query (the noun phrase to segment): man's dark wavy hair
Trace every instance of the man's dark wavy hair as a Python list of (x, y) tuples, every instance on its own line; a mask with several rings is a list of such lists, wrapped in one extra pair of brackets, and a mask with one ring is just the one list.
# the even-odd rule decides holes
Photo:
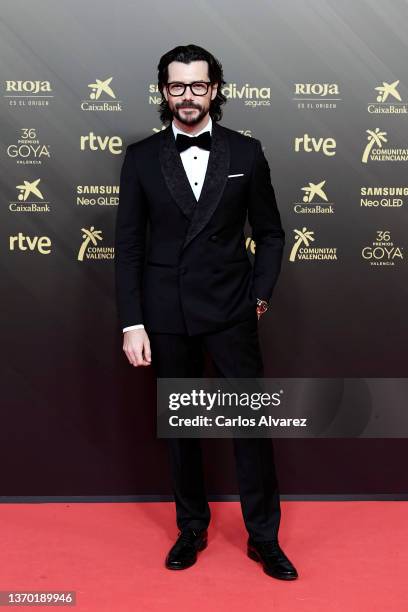
[(223, 78), (223, 71), (221, 63), (210, 53), (200, 46), (193, 44), (182, 46), (178, 46), (164, 54), (160, 59), (158, 66), (158, 88), (162, 96), (159, 110), (160, 118), (163, 124), (167, 124), (171, 122), (173, 118), (173, 114), (163, 94), (164, 85), (168, 83), (168, 65), (173, 61), (178, 61), (187, 64), (193, 61), (203, 60), (208, 63), (208, 72), (209, 80), (213, 83), (218, 82), (217, 94), (210, 104), (209, 113), (213, 121), (219, 121), (222, 117), (222, 105), (226, 103), (227, 99), (221, 92), (226, 82)]

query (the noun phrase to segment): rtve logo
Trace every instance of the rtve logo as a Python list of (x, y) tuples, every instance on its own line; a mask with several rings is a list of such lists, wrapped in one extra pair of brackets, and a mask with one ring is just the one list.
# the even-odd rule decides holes
[(117, 136), (101, 136), (95, 135), (92, 131), (88, 135), (80, 137), (80, 149), (83, 151), (88, 149), (92, 151), (100, 150), (105, 151), (107, 148), (111, 154), (117, 155), (122, 153), (122, 141), (121, 137)]
[(330, 137), (326, 138), (321, 137), (321, 138), (310, 137), (306, 132), (303, 136), (299, 137), (295, 137), (295, 141), (294, 148), (295, 152), (303, 151), (308, 153), (311, 152), (318, 152), (322, 151), (324, 155), (328, 156), (332, 156), (336, 154), (336, 143), (335, 139)]
[(51, 253), (51, 239), (46, 236), (35, 236), (31, 238), (30, 236), (24, 236), (22, 232), (19, 232), (18, 235), (10, 236), (9, 239), (10, 251), (30, 251), (32, 252), (37, 251), (41, 254), (45, 255)]

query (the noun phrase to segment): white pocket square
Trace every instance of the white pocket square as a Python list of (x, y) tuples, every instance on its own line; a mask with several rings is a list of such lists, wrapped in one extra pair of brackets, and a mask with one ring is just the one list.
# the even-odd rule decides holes
[(243, 173), (238, 173), (240, 174), (232, 174), (228, 175), (228, 178), (233, 177), (245, 176), (244, 175)]

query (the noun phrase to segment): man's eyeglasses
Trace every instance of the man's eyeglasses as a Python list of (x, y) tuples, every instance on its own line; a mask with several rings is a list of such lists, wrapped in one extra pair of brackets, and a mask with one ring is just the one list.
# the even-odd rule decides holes
[(202, 96), (207, 94), (209, 86), (211, 85), (211, 82), (197, 81), (189, 84), (178, 82), (173, 82), (166, 84), (167, 91), (173, 96), (179, 96), (184, 95), (186, 88), (189, 86), (193, 95)]

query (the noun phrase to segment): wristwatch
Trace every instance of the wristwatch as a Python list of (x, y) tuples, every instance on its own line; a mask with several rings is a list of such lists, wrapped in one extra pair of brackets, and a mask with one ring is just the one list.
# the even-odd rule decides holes
[(259, 298), (257, 298), (257, 309), (258, 318), (267, 311), (268, 307), (268, 302)]

